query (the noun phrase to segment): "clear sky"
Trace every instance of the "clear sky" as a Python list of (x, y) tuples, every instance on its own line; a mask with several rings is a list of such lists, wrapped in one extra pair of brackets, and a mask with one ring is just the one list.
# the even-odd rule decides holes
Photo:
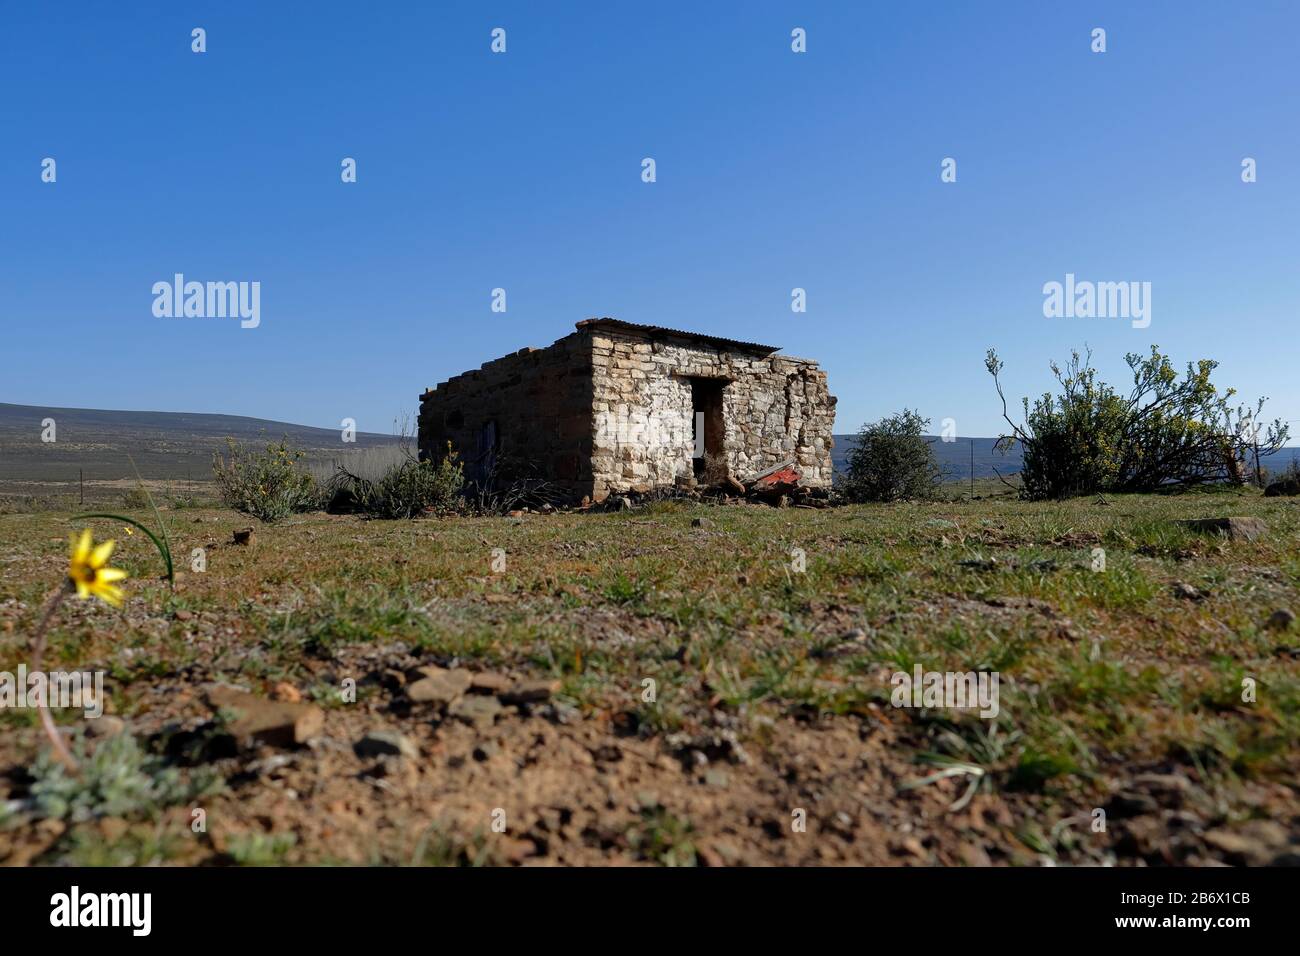
[[(1158, 343), (1178, 361), (1217, 357), (1222, 381), (1270, 398), (1274, 415), (1300, 420), (1300, 54), (1300, 4), (1293, 2), (616, 2), (10, 3), (0, 19), (0, 401), (46, 405), (234, 413), (330, 427), (351, 416), (362, 430), (387, 431), (424, 388), (513, 349), (550, 344), (582, 318), (605, 315), (769, 343), (822, 362), (839, 401), (837, 432), (908, 405), (966, 435), (995, 435), (1000, 411), (982, 360), (988, 346), (1000, 349), (1013, 397), (1048, 387), (1048, 362), (1087, 342), (1103, 372), (1118, 380), (1122, 354)], [(1151, 325), (1140, 330), (1124, 319), (1044, 318), (1042, 285), (1070, 273), (1082, 280), (1151, 282)], [(152, 287), (179, 272), (193, 280), (261, 282), (260, 327), (228, 319), (154, 317)], [(357, 160), (357, 183), (340, 182), (343, 157)], [(193, 27), (207, 30), (207, 53), (191, 52)], [(791, 312), (792, 288), (806, 289), (807, 313)], [(957, 182), (940, 182), (943, 158), (957, 160)], [(1258, 182), (1242, 183), (1242, 158), (1255, 158)], [(793, 28), (807, 30), (807, 53), (791, 51)], [(506, 29), (506, 53), (491, 52), (491, 30)], [(1093, 27), (1106, 29), (1106, 53), (1091, 52)], [(490, 311), (495, 287), (506, 289), (507, 312)], [(56, 159), (56, 182), (41, 182), (44, 158)], [(643, 158), (655, 159), (657, 182), (642, 182)]]

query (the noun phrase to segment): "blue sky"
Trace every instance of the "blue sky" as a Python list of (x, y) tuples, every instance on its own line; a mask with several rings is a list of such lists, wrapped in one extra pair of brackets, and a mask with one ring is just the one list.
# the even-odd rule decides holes
[[(598, 314), (760, 341), (821, 361), (839, 398), (837, 432), (908, 405), (968, 436), (996, 434), (1000, 411), (982, 357), (997, 346), (1013, 397), (1048, 387), (1048, 362), (1087, 342), (1107, 376), (1120, 379), (1122, 354), (1158, 343), (1178, 361), (1217, 357), (1223, 382), (1269, 398), (1273, 415), (1300, 420), (1296, 319), (1300, 299), (1300, 71), (1294, 48), (1300, 17), (1297, 3), (605, 3), (171, 3), (6, 5), (0, 37), (0, 322), (0, 401), (48, 405), (235, 413), (331, 427), (352, 416), (362, 430), (387, 431), (424, 388), (523, 345), (543, 346)], [(261, 326), (242, 330), (236, 320), (155, 318), (151, 286), (179, 272), (197, 280), (261, 282)], [(1044, 318), (1042, 285), (1065, 278), (1152, 283), (1151, 321)], [(207, 29), (207, 53), (191, 53), (191, 28)], [(807, 313), (791, 313), (791, 288), (807, 289)], [(358, 182), (340, 182), (342, 158), (357, 159)], [(1092, 28), (1107, 29), (1107, 53), (1090, 52)], [(808, 53), (790, 51), (792, 28), (806, 28)], [(492, 28), (507, 30), (507, 53), (489, 51)], [(957, 159), (957, 183), (939, 181), (943, 158)], [(494, 287), (507, 289), (507, 313), (489, 310)], [(1258, 182), (1241, 182), (1242, 158), (1257, 160)], [(642, 158), (656, 159), (657, 183), (641, 182)], [(57, 183), (41, 182), (43, 158), (56, 158)]]

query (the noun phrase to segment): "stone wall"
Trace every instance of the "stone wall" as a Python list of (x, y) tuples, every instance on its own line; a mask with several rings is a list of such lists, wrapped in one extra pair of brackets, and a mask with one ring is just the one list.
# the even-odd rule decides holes
[(745, 481), (784, 461), (795, 460), (809, 486), (829, 487), (832, 477), (831, 454), (835, 399), (829, 395), (825, 373), (813, 361), (704, 344), (685, 337), (598, 328), (592, 332), (594, 448), (591, 460), (595, 499), (614, 492), (672, 486), (677, 479), (692, 476), (695, 450), (691, 378), (721, 385), (723, 432), (720, 451), (731, 474)]
[(591, 493), (592, 479), (590, 464), (592, 385), (589, 336), (575, 332), (543, 350), (528, 348), (483, 365), (480, 369), (460, 374), (421, 395), (418, 425), (418, 441), (421, 457), (439, 459), (449, 442), (464, 462), (467, 479), (481, 479), (494, 469), (507, 479), (514, 477), (546, 477), (563, 493), (576, 499)]
[(525, 473), (524, 464), (574, 500), (587, 496), (599, 501), (612, 493), (670, 487), (695, 474), (694, 411), (704, 402), (711, 410), (702, 442), (721, 469), (745, 481), (784, 461), (795, 460), (809, 486), (829, 487), (832, 477), (831, 452), (835, 399), (828, 393), (826, 376), (813, 361), (772, 354), (765, 347), (702, 341), (685, 334), (587, 323), (578, 331), (541, 350), (525, 349), (453, 378), (420, 396), (419, 437), (421, 457), (437, 459), (450, 442), (465, 463), (470, 480), (486, 477), (496, 466), (498, 474)]

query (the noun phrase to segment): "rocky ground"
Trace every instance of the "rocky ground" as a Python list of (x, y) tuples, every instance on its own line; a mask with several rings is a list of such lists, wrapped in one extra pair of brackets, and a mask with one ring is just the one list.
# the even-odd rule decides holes
[[(234, 541), (249, 519), (214, 507), (163, 511), (181, 571), (172, 592), (149, 543), (106, 520), (91, 522), (98, 536), (120, 540), (114, 563), (131, 571), (124, 609), (71, 601), (56, 617), (46, 666), (106, 671), (109, 714), (91, 721), (64, 710), (57, 717), (83, 762), (75, 779), (57, 767), (31, 710), (0, 709), (0, 863), (183, 864), (311, 863), (588, 865), (985, 864), (1249, 865), (1300, 862), (1300, 626), (1300, 504), (1248, 494), (1201, 494), (1032, 505), (1005, 498), (816, 510), (664, 503), (617, 513), (382, 521), (304, 514)], [(23, 663), (44, 601), (65, 571), (70, 513), (0, 515), (0, 669)], [(893, 706), (890, 677), (919, 663), (926, 669), (999, 672), (1000, 716)], [(1220, 528), (1183, 522), (1231, 515), (1256, 520)], [(203, 548), (205, 571), (192, 570), (193, 549)]]

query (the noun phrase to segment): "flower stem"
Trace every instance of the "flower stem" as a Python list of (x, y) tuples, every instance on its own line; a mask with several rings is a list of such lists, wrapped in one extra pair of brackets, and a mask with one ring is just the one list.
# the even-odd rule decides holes
[[(71, 581), (59, 588), (47, 604), (37, 629), (32, 652), (33, 672), (41, 672), (47, 630), (51, 620), (71, 588)], [(47, 706), (48, 701), (43, 701), (38, 710), (42, 725), (51, 742), (55, 755), (73, 775), (78, 772), (78, 765), (58, 731)]]

